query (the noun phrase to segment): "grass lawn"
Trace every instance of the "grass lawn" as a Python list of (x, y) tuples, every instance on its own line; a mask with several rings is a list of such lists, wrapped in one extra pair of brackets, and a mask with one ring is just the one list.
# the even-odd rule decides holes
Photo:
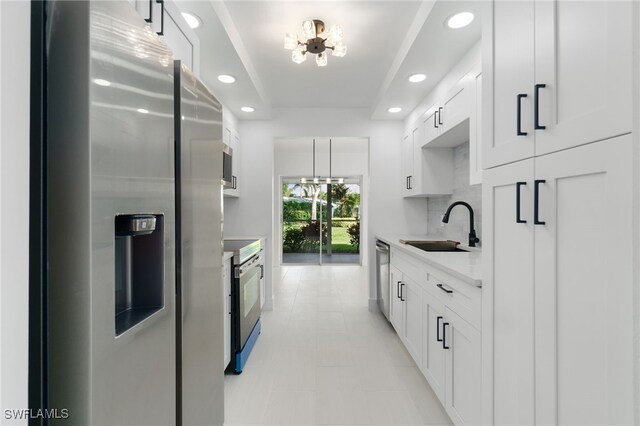
[(332, 228), (332, 251), (336, 253), (358, 253), (358, 248), (350, 244), (350, 237), (345, 226), (338, 228)]
[[(347, 226), (356, 222), (351, 218), (346, 218), (342, 219), (334, 219), (334, 221), (346, 222), (345, 227), (332, 227), (332, 253), (359, 253), (359, 249), (350, 243), (350, 237), (347, 231)], [(300, 228), (308, 222), (304, 221), (291, 221), (287, 223), (293, 227)], [(326, 248), (322, 250), (326, 253)]]

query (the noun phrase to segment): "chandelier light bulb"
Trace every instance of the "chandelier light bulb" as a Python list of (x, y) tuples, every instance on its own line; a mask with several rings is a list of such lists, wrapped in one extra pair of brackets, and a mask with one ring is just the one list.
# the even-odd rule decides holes
[(343, 57), (346, 55), (347, 49), (347, 48), (343, 41), (340, 41), (336, 43), (332, 52), (333, 56), (339, 57)]
[(313, 182), (314, 184), (318, 184), (319, 183), (319, 179), (316, 177), (317, 178), (313, 178)]
[(312, 39), (316, 37), (316, 30), (314, 22), (312, 20), (308, 20), (303, 22), (302, 26), (303, 34), (306, 39)]
[(338, 25), (333, 25), (330, 30), (328, 34), (327, 39), (331, 44), (337, 44), (337, 43), (342, 41), (343, 37), (343, 32), (342, 28)]
[(305, 184), (307, 183), (307, 179), (303, 177), (300, 179), (300, 183)]
[(300, 46), (292, 51), (292, 61), (297, 64), (299, 64), (303, 63), (306, 59), (306, 55)]
[(343, 178), (339, 178), (338, 181), (339, 184), (343, 184), (344, 183), (344, 179)]
[(327, 65), (327, 56), (326, 52), (322, 52), (316, 55), (316, 62), (319, 67), (323, 67)]
[(285, 35), (284, 42), (284, 48), (288, 50), (292, 50), (295, 49), (298, 45), (298, 39), (296, 34), (288, 33)]

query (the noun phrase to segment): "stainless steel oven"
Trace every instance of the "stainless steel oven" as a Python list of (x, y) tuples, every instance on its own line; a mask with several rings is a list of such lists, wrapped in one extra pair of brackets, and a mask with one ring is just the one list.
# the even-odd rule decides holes
[(238, 331), (237, 336), (240, 340), (236, 342), (237, 348), (241, 349), (244, 347), (260, 316), (260, 281), (262, 277), (262, 268), (259, 255), (257, 254), (245, 263), (235, 269), (236, 284), (238, 293), (236, 311)]
[(223, 183), (225, 188), (236, 188), (236, 179), (233, 173), (233, 164), (232, 160), (233, 156), (233, 149), (227, 145), (223, 143)]
[(260, 297), (260, 282), (264, 274), (264, 270), (260, 254), (262, 249), (260, 240), (224, 240), (225, 251), (233, 251), (233, 278), (231, 290), (231, 358), (230, 369), (237, 374), (241, 373), (252, 349), (261, 330), (260, 317), (261, 312)]

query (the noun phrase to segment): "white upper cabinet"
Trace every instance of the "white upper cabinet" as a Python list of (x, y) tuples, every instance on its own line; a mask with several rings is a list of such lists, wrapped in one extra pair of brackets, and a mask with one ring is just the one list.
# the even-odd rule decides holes
[(632, 83), (632, 1), (600, 1), (578, 2), (566, 0), (534, 0), (528, 1), (495, 1), (488, 3), (484, 14), (483, 63), (485, 67), (484, 92), (489, 95), (484, 98), (485, 127), (483, 141), (483, 166), (488, 168), (631, 132), (632, 97), (630, 88)]
[(439, 132), (443, 133), (459, 124), (470, 116), (471, 106), (469, 96), (469, 91), (466, 86), (466, 79), (465, 77), (452, 88), (442, 101), (442, 106), (439, 107), (438, 118), (438, 123), (441, 127)]
[(632, 1), (536, 1), (535, 12), (535, 72), (536, 84), (545, 84), (539, 90), (539, 126), (546, 127), (536, 131), (536, 156), (559, 150), (628, 133), (632, 128), (632, 69), (633, 47), (632, 27), (633, 23)]
[(199, 75), (199, 39), (187, 24), (174, 2), (166, 0), (129, 0), (134, 4), (137, 11), (150, 27), (167, 45), (173, 52), (173, 59), (182, 61), (194, 74)]
[(534, 71), (534, 1), (495, 1), (487, 4), (484, 13), (483, 48), (484, 92), (483, 103), (484, 125), (483, 144), (483, 169), (534, 156), (534, 133), (532, 128)]
[(414, 179), (413, 175), (414, 167), (414, 146), (413, 141), (415, 129), (412, 129), (403, 136), (402, 145), (402, 156), (403, 172), (404, 182), (403, 195), (408, 196), (413, 193), (412, 189), (411, 180)]

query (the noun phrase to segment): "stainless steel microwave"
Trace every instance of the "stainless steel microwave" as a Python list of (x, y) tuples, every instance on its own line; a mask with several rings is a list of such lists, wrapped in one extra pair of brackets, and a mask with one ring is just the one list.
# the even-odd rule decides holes
[(236, 189), (236, 178), (233, 174), (232, 160), (233, 154), (233, 149), (227, 145), (223, 143), (223, 180), (224, 188), (229, 188)]

